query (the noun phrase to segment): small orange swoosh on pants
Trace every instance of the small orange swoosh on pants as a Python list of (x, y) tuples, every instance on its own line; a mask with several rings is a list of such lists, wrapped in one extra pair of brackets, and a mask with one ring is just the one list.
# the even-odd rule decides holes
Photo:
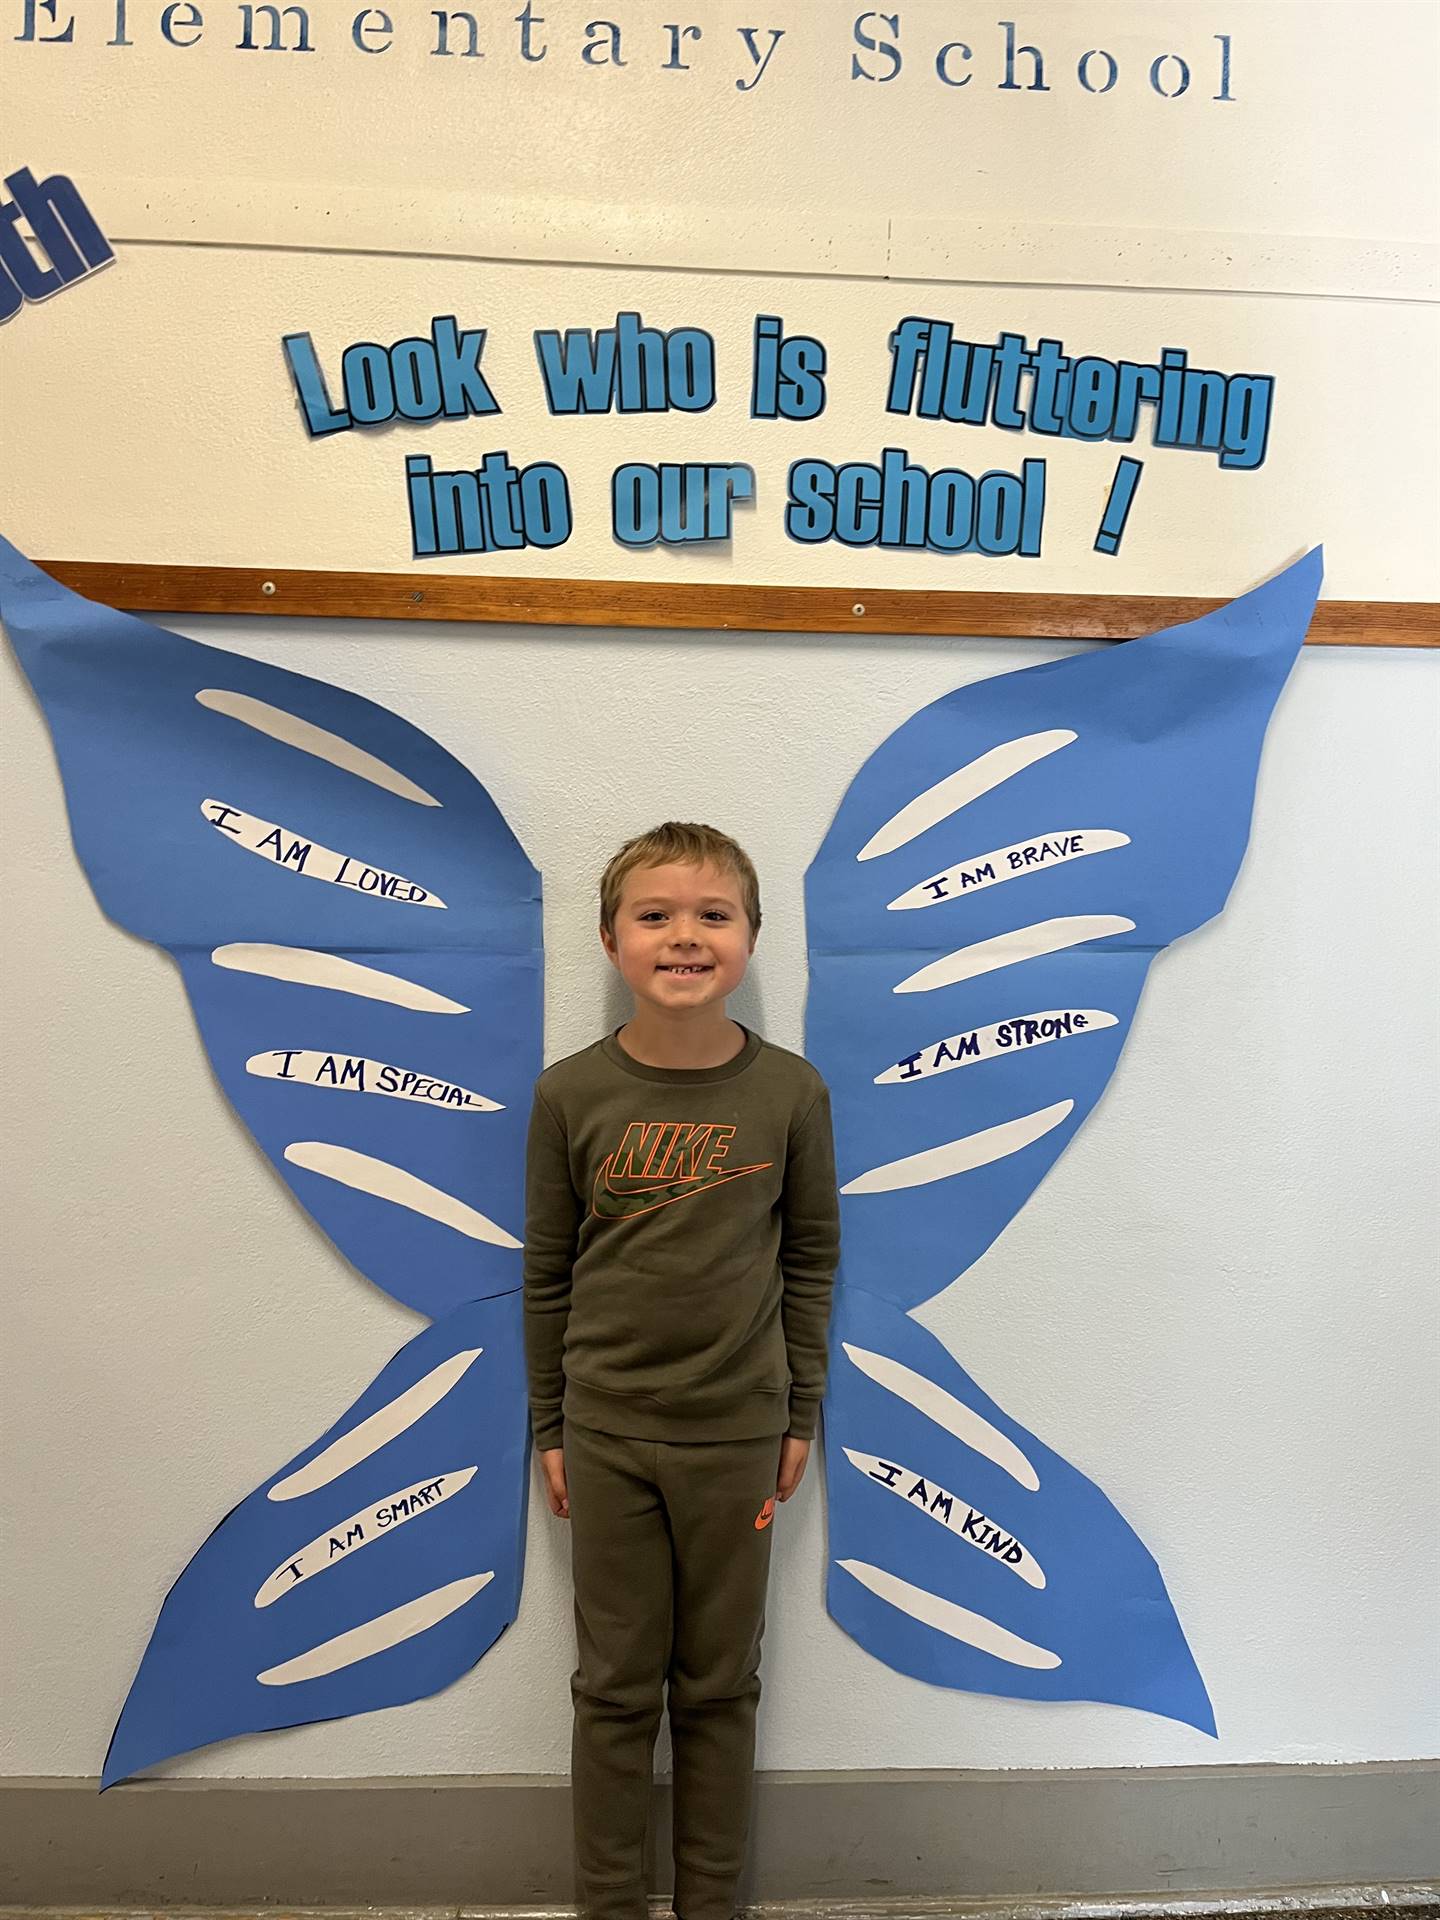
[(774, 1497), (768, 1499), (755, 1519), (754, 1526), (756, 1530), (761, 1530), (770, 1525), (773, 1518), (776, 1503)]

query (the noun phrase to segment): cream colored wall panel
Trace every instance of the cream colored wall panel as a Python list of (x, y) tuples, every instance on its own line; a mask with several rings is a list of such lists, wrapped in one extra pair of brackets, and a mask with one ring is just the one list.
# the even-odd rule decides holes
[[(560, 209), (573, 258), (765, 268), (796, 226), (803, 267), (852, 272), (843, 247), (827, 269), (807, 253), (806, 233), (843, 233), (851, 223), (949, 221), (1029, 232), (1027, 278), (1102, 283), (1113, 277), (1112, 233), (1187, 233), (1241, 237), (1241, 283), (1263, 265), (1265, 236), (1433, 245), (1440, 219), (1433, 89), (1440, 12), (1427, 0), (1045, 0), (983, 10), (936, 0), (837, 5), (831, 0), (780, 0), (756, 12), (723, 0), (613, 0), (610, 22), (567, 0), (467, 10), (476, 23), (475, 58), (461, 9), (309, 0), (303, 52), (298, 10), (282, 12), (276, 49), (264, 9), (218, 0), (165, 12), (160, 0), (2, 0), (0, 35), (7, 149), (19, 162), (71, 173), (100, 198), (109, 178), (188, 182), (192, 195), (158, 192), (150, 212), (168, 237), (237, 238), (227, 207), (245, 182), (256, 214), (286, 225), (328, 199), (329, 244), (374, 245), (372, 211), (414, 198), (418, 235), (386, 217), (383, 244), (424, 247), (448, 197), (458, 198), (491, 249), (533, 258), (525, 208)], [(1344, 255), (1354, 291), (1393, 291), (1382, 250)], [(623, 208), (651, 209), (626, 236)], [(453, 14), (442, 55), (437, 15)]]
[(109, 175), (86, 194), (112, 242), (164, 242), (580, 264), (723, 269), (741, 261), (748, 271), (886, 279), (1304, 294), (1426, 301), (1440, 299), (1440, 246), (1405, 240), (1079, 225), (1071, 228), (1001, 217), (961, 220), (828, 211), (764, 219), (748, 208), (465, 194), (417, 188), (384, 191), (353, 185), (292, 182), (275, 198), (256, 195), (253, 183), (232, 177), (201, 181)]
[[(413, 565), (404, 458), (424, 452), (439, 470), (473, 469), (490, 449), (505, 448), (517, 464), (553, 459), (568, 471), (575, 529), (563, 546), (419, 562), (441, 570), (579, 577), (1225, 595), (1241, 590), (1318, 541), (1326, 543), (1328, 598), (1437, 599), (1440, 440), (1440, 309), (1408, 304), (1183, 293), (846, 282), (823, 279), (631, 271), (276, 251), (132, 246), (95, 278), (19, 315), (0, 340), (11, 373), (0, 521), (24, 551), (55, 558), (405, 571)], [(948, 317), (960, 336), (991, 341), (1002, 328), (1063, 339), (1070, 351), (1152, 361), (1164, 346), (1186, 346), (1194, 364), (1276, 376), (1268, 456), (1254, 471), (1224, 470), (1210, 452), (1077, 441), (886, 415), (887, 336), (904, 315)], [(926, 466), (1016, 470), (1023, 457), (1046, 460), (1047, 502), (1040, 559), (799, 544), (783, 530), (787, 467), (793, 459), (874, 460), (890, 444)], [(500, 416), (307, 436), (281, 349), (283, 334), (309, 330), (333, 383), (342, 350), (354, 340), (398, 341), (446, 313), (490, 331), (482, 365), (504, 410)], [(719, 398), (704, 414), (552, 417), (546, 409), (531, 336), (534, 328), (608, 324), (625, 308), (657, 326), (700, 325), (715, 337)], [(757, 503), (737, 509), (734, 537), (717, 551), (620, 547), (611, 535), (610, 473), (631, 461), (748, 460), (756, 467)], [(780, 313), (789, 330), (815, 333), (829, 350), (829, 404), (813, 422), (750, 420), (751, 331), (756, 312)], [(1120, 553), (1111, 559), (1092, 547), (1119, 454), (1145, 462)]]
[(253, 182), (233, 177), (195, 181), (111, 176), (93, 194), (92, 205), (112, 241), (198, 244), (518, 261), (721, 268), (743, 258), (750, 270), (883, 277), (887, 273), (890, 224), (883, 216), (823, 211), (766, 220), (743, 208), (658, 202), (583, 202), (561, 196), (500, 196), (408, 187), (386, 191), (358, 185), (294, 182), (273, 198), (257, 194)]

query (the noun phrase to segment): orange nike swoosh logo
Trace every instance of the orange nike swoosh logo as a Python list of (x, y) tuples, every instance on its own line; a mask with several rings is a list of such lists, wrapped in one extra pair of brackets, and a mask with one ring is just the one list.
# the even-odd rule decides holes
[(776, 1500), (772, 1497), (767, 1500), (754, 1521), (755, 1530), (762, 1530), (771, 1523), (775, 1510)]
[[(610, 1171), (614, 1158), (613, 1154), (606, 1158), (597, 1174), (592, 1195), (592, 1213), (600, 1218), (621, 1219), (632, 1218), (718, 1187), (769, 1167), (773, 1163), (760, 1163), (747, 1167), (681, 1178), (671, 1182), (633, 1188), (620, 1193), (610, 1183)], [(601, 1205), (602, 1192), (609, 1200), (622, 1202), (617, 1206)]]

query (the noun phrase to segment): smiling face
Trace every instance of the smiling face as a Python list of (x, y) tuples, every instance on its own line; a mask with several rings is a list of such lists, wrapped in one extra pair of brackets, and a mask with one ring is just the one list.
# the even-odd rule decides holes
[(733, 875), (710, 864), (674, 864), (635, 868), (625, 877), (612, 933), (601, 928), (602, 944), (638, 1001), (667, 1012), (691, 1012), (722, 1001), (740, 983), (755, 944), (742, 901), (739, 883)]

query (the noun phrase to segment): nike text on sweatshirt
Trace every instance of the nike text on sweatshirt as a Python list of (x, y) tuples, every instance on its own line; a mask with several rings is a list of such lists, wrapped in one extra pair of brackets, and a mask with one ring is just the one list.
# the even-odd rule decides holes
[(631, 1058), (613, 1033), (546, 1069), (536, 1082), (528, 1137), (523, 1275), (525, 1336), (533, 1433), (537, 1449), (561, 1446), (563, 1416), (610, 1433), (661, 1440), (719, 1440), (787, 1434), (813, 1439), (826, 1380), (828, 1327), (840, 1232), (829, 1093), (811, 1063), (744, 1028), (746, 1043), (735, 1059), (715, 1068), (689, 1070), (654, 1067)]

